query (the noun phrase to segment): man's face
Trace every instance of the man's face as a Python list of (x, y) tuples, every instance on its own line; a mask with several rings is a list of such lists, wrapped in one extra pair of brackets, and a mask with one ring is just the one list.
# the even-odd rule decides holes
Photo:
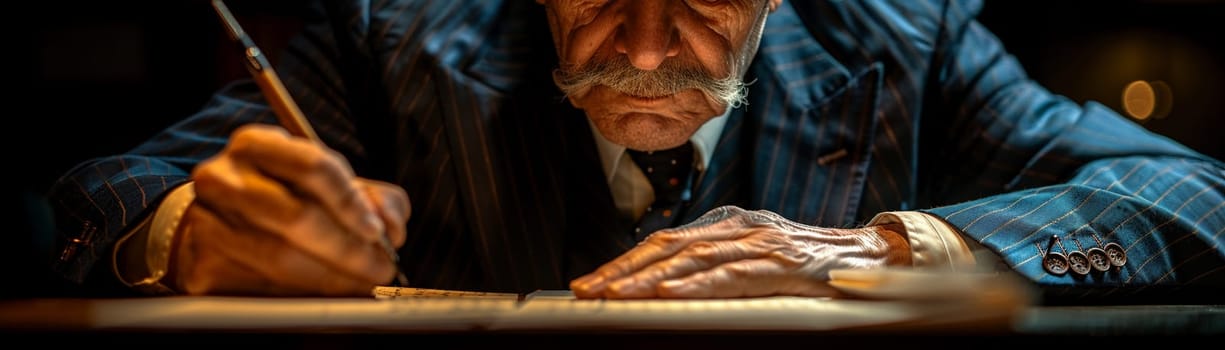
[(777, 7), (781, 0), (537, 0), (546, 6), (560, 65), (553, 78), (575, 107), (583, 109), (606, 139), (632, 149), (645, 150), (667, 149), (683, 144), (703, 123), (744, 101), (743, 75), (756, 51), (767, 14)]

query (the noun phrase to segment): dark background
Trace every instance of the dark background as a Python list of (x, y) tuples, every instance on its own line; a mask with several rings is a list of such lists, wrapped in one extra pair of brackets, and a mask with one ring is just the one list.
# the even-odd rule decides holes
[[(145, 0), (141, 1), (43, 1), (32, 4), (7, 5), (9, 41), (5, 70), (11, 82), (6, 121), (9, 184), (10, 229), (0, 233), (0, 270), (4, 297), (59, 294), (58, 283), (45, 272), (52, 235), (43, 195), (55, 178), (73, 165), (89, 158), (122, 152), (200, 107), (213, 91), (228, 81), (246, 75), (207, 0)], [(1225, 122), (1225, 40), (1218, 33), (1225, 20), (1225, 1), (1123, 0), (1099, 1), (1034, 0), (988, 2), (980, 19), (995, 32), (1038, 82), (1077, 101), (1096, 100), (1120, 111), (1123, 87), (1135, 80), (1160, 81), (1170, 86), (1173, 97), (1168, 116), (1138, 121), (1144, 126), (1216, 158), (1225, 160), (1225, 138), (1217, 134)], [(294, 16), (302, 11), (302, 1), (276, 0), (228, 0), (230, 8), (260, 47), (274, 55), (300, 24)]]

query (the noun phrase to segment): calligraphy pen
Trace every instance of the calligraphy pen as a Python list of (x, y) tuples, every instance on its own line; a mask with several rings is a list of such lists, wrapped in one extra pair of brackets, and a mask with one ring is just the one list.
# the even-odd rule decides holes
[[(306, 138), (321, 145), (324, 144), (307, 121), (304, 115), (276, 74), (270, 62), (241, 27), (222, 0), (212, 0), (212, 4), (224, 24), (231, 39), (240, 44), (244, 50), (246, 66), (273, 109), (281, 126), (287, 129), (293, 135)], [(399, 268), (399, 257), (386, 235), (380, 234), (380, 243), (388, 256), (396, 266), (397, 272), (396, 281), (402, 286), (408, 286), (406, 275)]]

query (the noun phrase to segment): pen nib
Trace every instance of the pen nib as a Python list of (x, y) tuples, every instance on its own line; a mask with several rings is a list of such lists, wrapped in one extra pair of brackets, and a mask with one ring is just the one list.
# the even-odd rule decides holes
[(380, 243), (389, 258), (395, 266), (396, 272), (395, 286), (404, 287), (408, 287), (408, 281), (399, 264), (400, 259), (398, 254), (390, 242), (386, 235), (382, 235)]

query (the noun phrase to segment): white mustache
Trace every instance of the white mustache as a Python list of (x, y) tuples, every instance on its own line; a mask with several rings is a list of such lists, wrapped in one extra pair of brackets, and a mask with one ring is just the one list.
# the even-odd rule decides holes
[(553, 76), (555, 83), (567, 97), (584, 94), (592, 87), (602, 85), (627, 95), (649, 98), (668, 96), (689, 89), (697, 89), (731, 109), (746, 104), (747, 87), (738, 77), (716, 78), (702, 69), (678, 64), (677, 61), (666, 61), (657, 69), (648, 71), (635, 68), (624, 55), (609, 61), (589, 63), (574, 71), (555, 70)]

